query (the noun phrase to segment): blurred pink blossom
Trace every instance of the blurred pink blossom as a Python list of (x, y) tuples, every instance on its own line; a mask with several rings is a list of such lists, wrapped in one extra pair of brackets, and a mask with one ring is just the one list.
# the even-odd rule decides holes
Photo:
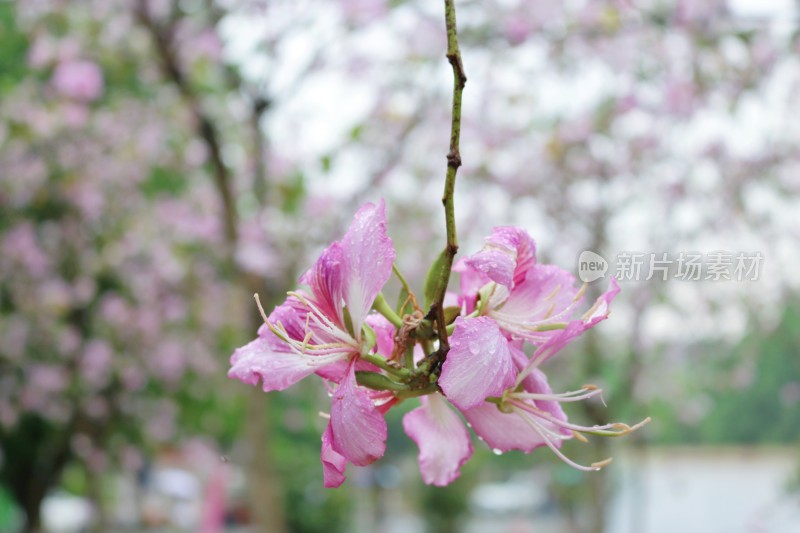
[(51, 82), (54, 88), (63, 96), (82, 102), (87, 103), (97, 99), (103, 94), (104, 84), (102, 72), (97, 64), (87, 60), (66, 60), (58, 64), (53, 74)]
[(111, 347), (105, 340), (94, 339), (87, 344), (81, 362), (81, 373), (84, 380), (91, 386), (96, 389), (102, 388), (109, 382), (111, 370), (111, 365), (113, 361), (113, 352)]
[(385, 15), (388, 11), (388, 6), (386, 0), (342, 0), (340, 3), (345, 19), (349, 24), (356, 25), (365, 25)]

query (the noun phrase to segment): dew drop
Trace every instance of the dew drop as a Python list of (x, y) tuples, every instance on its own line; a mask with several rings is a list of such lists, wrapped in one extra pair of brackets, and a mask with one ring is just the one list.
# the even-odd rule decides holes
[(492, 451), (493, 454), (499, 456), (503, 454), (503, 451), (497, 448), (493, 448)]

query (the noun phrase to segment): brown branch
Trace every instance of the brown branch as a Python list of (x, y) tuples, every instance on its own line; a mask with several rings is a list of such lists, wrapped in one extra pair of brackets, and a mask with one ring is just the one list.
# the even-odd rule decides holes
[(142, 26), (148, 30), (154, 42), (165, 77), (175, 85), (188, 107), (194, 119), (197, 133), (205, 143), (208, 149), (213, 171), (212, 174), (215, 186), (222, 203), (223, 219), (226, 240), (232, 251), (238, 239), (237, 218), (233, 195), (232, 177), (223, 160), (219, 132), (213, 121), (203, 110), (198, 96), (181, 70), (174, 45), (173, 38), (175, 31), (174, 21), (163, 27), (150, 15), (147, 0), (137, 0), (135, 13)]

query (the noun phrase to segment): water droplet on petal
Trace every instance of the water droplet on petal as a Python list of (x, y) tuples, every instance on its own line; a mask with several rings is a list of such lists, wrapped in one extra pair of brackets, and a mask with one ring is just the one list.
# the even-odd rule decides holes
[(503, 451), (497, 448), (493, 448), (492, 451), (492, 453), (498, 456), (502, 455), (503, 453)]

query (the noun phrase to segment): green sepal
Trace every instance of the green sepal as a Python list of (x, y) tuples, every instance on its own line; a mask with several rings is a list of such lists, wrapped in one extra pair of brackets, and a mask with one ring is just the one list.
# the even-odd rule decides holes
[(443, 250), (438, 256), (431, 266), (426, 276), (424, 287), (424, 293), (425, 307), (428, 308), (432, 305), (437, 294), (441, 289), (439, 285), (444, 273), (442, 272), (445, 267), (446, 251)]
[(462, 309), (456, 306), (445, 307), (444, 312), (446, 325), (452, 324), (461, 313)]
[(361, 349), (361, 354), (366, 354), (370, 352), (372, 348), (376, 345), (377, 341), (377, 337), (375, 331), (365, 322), (362, 326)]
[(371, 307), (382, 315), (397, 328), (401, 328), (403, 325), (402, 317), (396, 313), (389, 305), (381, 291), (376, 297)]
[(343, 312), (344, 324), (348, 333), (353, 337), (355, 337), (353, 324), (351, 316), (347, 307), (345, 306), (342, 310)]
[(359, 385), (375, 390), (408, 391), (409, 387), (406, 385), (393, 381), (386, 376), (378, 373), (366, 371), (356, 371), (356, 380)]

